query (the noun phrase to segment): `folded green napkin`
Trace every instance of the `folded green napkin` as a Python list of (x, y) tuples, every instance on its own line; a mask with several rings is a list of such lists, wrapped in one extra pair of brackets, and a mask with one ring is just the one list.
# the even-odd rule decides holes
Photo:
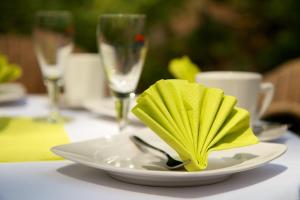
[(18, 65), (14, 64), (9, 64), (7, 60), (6, 56), (0, 54), (0, 83), (3, 83), (13, 81), (20, 77), (21, 75), (21, 69)]
[(1, 117), (0, 120), (0, 162), (15, 162), (36, 161), (53, 160), (57, 160), (61, 159), (61, 158), (53, 154), (50, 150), (51, 147), (69, 142), (68, 137), (64, 129), (63, 124), (50, 124), (28, 118), (19, 118)]
[(237, 101), (235, 97), (225, 95), (221, 89), (213, 88), (208, 88), (202, 85), (182, 80), (160, 80), (145, 91), (138, 97), (137, 104), (131, 111), (139, 118), (178, 153), (182, 160), (191, 160), (191, 162), (184, 167), (189, 171), (195, 171), (205, 169), (208, 164), (208, 154), (212, 151), (234, 148), (254, 144), (258, 142), (258, 140), (251, 130), (249, 123), (249, 112), (243, 109), (235, 107)]
[(180, 79), (187, 80), (193, 82), (195, 82), (196, 74), (200, 72), (200, 71), (199, 67), (190, 60), (189, 57), (185, 56), (181, 57), (183, 58), (177, 58), (170, 61), (168, 67), (169, 71), (175, 78)]

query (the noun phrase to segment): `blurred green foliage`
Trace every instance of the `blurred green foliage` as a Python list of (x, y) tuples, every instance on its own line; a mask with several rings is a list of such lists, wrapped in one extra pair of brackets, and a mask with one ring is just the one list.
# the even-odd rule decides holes
[(0, 5), (0, 33), (31, 34), (32, 26), (35, 12), (41, 10), (70, 10), (74, 16), (76, 36), (75, 41), (78, 46), (90, 52), (97, 52), (95, 32), (98, 16), (104, 13), (143, 13), (147, 15), (148, 31), (150, 46), (140, 86), (143, 89), (158, 79), (171, 77), (167, 69), (168, 62), (173, 58), (187, 55), (205, 71), (210, 70), (247, 70), (265, 72), (277, 66), (281, 63), (300, 55), (300, 0), (268, 0), (264, 1), (256, 0), (176, 0), (169, 1), (159, 0), (50, 0), (1, 0)]

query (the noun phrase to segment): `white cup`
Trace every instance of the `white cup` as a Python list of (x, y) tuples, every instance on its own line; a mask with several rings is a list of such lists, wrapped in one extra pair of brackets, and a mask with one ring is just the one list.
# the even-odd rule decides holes
[[(255, 123), (265, 112), (269, 106), (272, 101), (274, 93), (274, 87), (272, 83), (261, 83), (263, 77), (258, 73), (249, 72), (227, 71), (213, 71), (209, 72), (202, 72), (196, 75), (196, 82), (203, 84), (208, 87), (214, 87), (222, 89), (226, 95), (231, 95), (237, 97), (237, 106), (245, 109), (249, 111), (251, 116), (251, 124)], [(259, 109), (258, 107), (258, 102), (261, 95), (263, 95), (262, 103)]]
[(104, 73), (101, 66), (100, 58), (98, 54), (82, 53), (75, 53), (70, 55), (66, 61), (66, 64), (64, 76), (64, 85), (65, 87), (64, 100), (67, 106), (74, 107), (81, 107), (83, 102), (88, 99), (95, 99), (99, 98), (104, 97), (106, 93), (105, 94), (106, 85)]

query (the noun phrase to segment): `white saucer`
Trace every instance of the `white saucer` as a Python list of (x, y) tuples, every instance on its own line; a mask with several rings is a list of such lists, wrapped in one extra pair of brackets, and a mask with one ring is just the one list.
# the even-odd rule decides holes
[[(261, 143), (245, 147), (215, 152), (212, 152), (209, 157), (208, 168), (205, 170), (197, 172), (175, 171), (170, 171), (164, 167), (166, 157), (151, 151), (146, 153), (141, 151), (130, 141), (129, 136), (133, 133), (126, 133), (103, 138), (57, 146), (50, 149), (58, 155), (69, 160), (106, 171), (111, 176), (116, 179), (130, 183), (155, 186), (185, 186), (202, 185), (214, 183), (224, 180), (236, 173), (252, 169), (264, 165), (283, 154), (287, 149), (286, 145), (271, 143)], [(165, 150), (175, 157), (175, 152), (153, 133), (148, 129), (144, 129), (139, 131), (135, 131), (134, 134), (139, 136), (148, 142)]]
[(259, 123), (252, 129), (260, 140), (261, 141), (265, 142), (269, 141), (273, 141), (280, 138), (281, 137), (285, 134), (287, 133), (288, 128), (288, 124), (283, 124), (268, 122), (263, 121), (259, 121)]
[(5, 84), (0, 84), (0, 103), (4, 103), (16, 101), (21, 99), (25, 97), (26, 93), (24, 86), (18, 83), (3, 83)]
[[(114, 100), (111, 96), (110, 98), (94, 99), (85, 100), (82, 106), (89, 111), (96, 114), (107, 117), (115, 118), (116, 114)], [(140, 122), (140, 121), (135, 115), (130, 112), (129, 113), (128, 117), (130, 121), (135, 122)], [(130, 109), (134, 107), (135, 103), (134, 99), (133, 101), (132, 99)]]

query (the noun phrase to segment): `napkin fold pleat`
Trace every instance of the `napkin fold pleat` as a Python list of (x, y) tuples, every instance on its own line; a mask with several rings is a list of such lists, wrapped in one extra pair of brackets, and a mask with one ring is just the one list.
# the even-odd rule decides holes
[(201, 111), (200, 120), (199, 125), (200, 123), (200, 128), (198, 140), (198, 153), (200, 152), (206, 140), (206, 138), (213, 123), (218, 110), (223, 98), (223, 91), (219, 89), (208, 89), (205, 94), (203, 103)]
[[(150, 117), (156, 121), (160, 121), (160, 119), (162, 123), (160, 123), (170, 134), (178, 140), (178, 141), (183, 140), (182, 135), (181, 135), (177, 125), (172, 118), (172, 117), (167, 108), (164, 106), (165, 104), (162, 100), (158, 91), (152, 88), (150, 89), (152, 92), (151, 94), (153, 95), (148, 95), (147, 98), (139, 98), (141, 99), (140, 104), (144, 105), (144, 110), (148, 113)], [(157, 115), (154, 113), (161, 113), (161, 115)], [(146, 97), (147, 93), (145, 93)]]
[(144, 92), (137, 100), (137, 104), (131, 111), (178, 153), (182, 160), (188, 160), (192, 161), (184, 166), (189, 171), (193, 171), (205, 169), (208, 164), (208, 156), (211, 151), (221, 150), (239, 147), (254, 144), (258, 142), (250, 127), (250, 122), (249, 112), (243, 109), (235, 107), (237, 101), (235, 97), (225, 95), (221, 89), (213, 88), (208, 88), (202, 85), (182, 80), (160, 80)]
[(231, 96), (224, 96), (223, 99), (222, 103), (219, 108), (218, 112), (215, 118), (214, 122), (211, 127), (208, 134), (205, 142), (202, 148), (203, 150), (203, 147), (206, 151), (208, 146), (209, 145), (219, 132), (221, 128), (225, 123), (225, 121), (230, 114), (236, 103), (236, 98), (235, 98)]
[(187, 144), (188, 148), (191, 148), (192, 140), (189, 134), (184, 134), (185, 131), (190, 131), (187, 121), (187, 114), (185, 111), (180, 94), (179, 94), (178, 90), (175, 89), (173, 85), (166, 83), (165, 85), (162, 81), (157, 84), (157, 88), (160, 94), (161, 98), (165, 99), (164, 104), (165, 102), (166, 107), (172, 118), (177, 125), (179, 129), (185, 144)]
[(257, 141), (256, 137), (253, 133), (248, 123), (245, 123), (250, 120), (249, 114), (246, 110), (238, 108), (235, 108), (236, 112), (233, 112), (232, 118), (227, 120), (228, 121), (225, 126), (221, 129), (216, 138), (212, 141), (211, 145), (211, 149), (212, 148), (216, 150), (221, 150), (228, 149), (234, 147), (239, 147), (244, 146), (250, 141)]
[(165, 141), (169, 141), (167, 142), (174, 150), (175, 148), (177, 152), (181, 158), (185, 160), (190, 159), (191, 156), (187, 149), (181, 144), (181, 142), (176, 139), (165, 129), (156, 121), (141, 109), (137, 108), (134, 110), (135, 114), (139, 116), (140, 119), (151, 128), (154, 132), (158, 133), (158, 136), (164, 140)]
[(202, 100), (201, 96), (204, 92), (205, 90), (204, 86), (199, 88), (197, 84), (190, 84), (189, 90), (186, 90), (187, 82), (185, 81), (183, 82), (176, 82), (178, 83), (176, 88), (178, 89), (181, 94), (186, 113), (189, 126), (189, 132), (191, 135), (192, 142), (194, 151), (196, 151), (197, 146), (198, 130), (199, 128), (198, 123), (200, 116), (200, 109), (201, 100)]
[(63, 124), (49, 124), (45, 122), (38, 121), (30, 118), (22, 117), (0, 117), (0, 144), (1, 148), (0, 153), (0, 162), (20, 162), (37, 161), (54, 160), (58, 160), (62, 159), (62, 158), (53, 154), (50, 150), (53, 146), (68, 143), (69, 139), (64, 129)]
[[(180, 134), (176, 134), (177, 132), (177, 131), (173, 125), (175, 124), (169, 121), (168, 120), (168, 113), (164, 112), (158, 108), (161, 108), (157, 106), (151, 98), (143, 98), (144, 102), (141, 102), (144, 106), (143, 112), (148, 113), (148, 117), (155, 121), (159, 121), (160, 122), (159, 125), (163, 128), (173, 137), (178, 141), (183, 140), (183, 139)], [(162, 113), (162, 115), (156, 115), (153, 113)]]

